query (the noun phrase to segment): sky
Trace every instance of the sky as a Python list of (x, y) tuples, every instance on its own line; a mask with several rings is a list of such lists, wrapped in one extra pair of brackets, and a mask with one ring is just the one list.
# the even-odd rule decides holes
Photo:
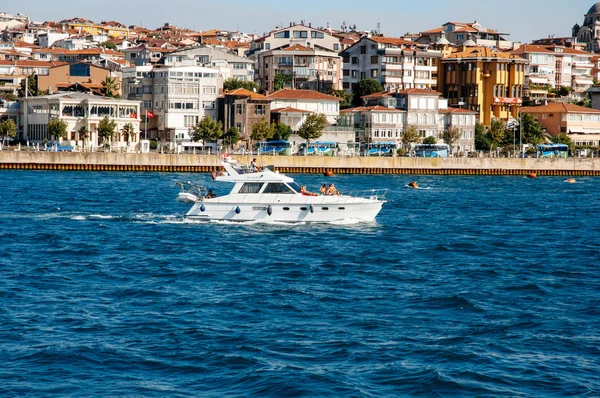
[(380, 0), (373, 3), (366, 0), (311, 0), (289, 1), (259, 0), (250, 1), (230, 0), (223, 1), (189, 0), (101, 0), (0, 0), (0, 12), (27, 14), (34, 21), (58, 20), (79, 17), (99, 22), (103, 20), (116, 20), (127, 25), (140, 25), (150, 28), (157, 28), (167, 22), (178, 27), (199, 30), (219, 29), (226, 30), (240, 30), (247, 33), (263, 34), (278, 25), (302, 21), (311, 22), (313, 27), (326, 26), (329, 22), (334, 29), (339, 29), (344, 20), (362, 30), (376, 30), (379, 22), (381, 32), (387, 36), (396, 37), (409, 32), (413, 33), (439, 27), (447, 21), (470, 22), (477, 20), (484, 27), (510, 33), (510, 40), (526, 42), (554, 34), (558, 36), (570, 36), (572, 25), (583, 22), (583, 16), (595, 2), (588, 0), (432, 0), (423, 1), (403, 0)]

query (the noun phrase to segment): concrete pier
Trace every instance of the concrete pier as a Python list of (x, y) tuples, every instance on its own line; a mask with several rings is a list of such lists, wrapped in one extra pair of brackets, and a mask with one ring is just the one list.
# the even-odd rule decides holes
[[(262, 156), (234, 156), (239, 162), (247, 164), (255, 157), (259, 165), (274, 165), (276, 169), (284, 173), (324, 173), (330, 171), (336, 174), (406, 174), (429, 175), (526, 175), (533, 172), (541, 176), (600, 176), (600, 159), (582, 158), (556, 159), (463, 158), (433, 159), (418, 158), (350, 157)], [(216, 171), (220, 169), (221, 157), (216, 155), (176, 155), (151, 153), (147, 154), (43, 152), (25, 151), (6, 151), (0, 151), (0, 169), (104, 171), (151, 172), (192, 172), (196, 173)]]

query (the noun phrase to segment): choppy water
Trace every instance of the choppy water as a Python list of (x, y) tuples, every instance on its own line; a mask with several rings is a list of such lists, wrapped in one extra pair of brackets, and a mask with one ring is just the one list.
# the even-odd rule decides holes
[[(306, 225), (191, 223), (181, 219), (188, 207), (175, 202), (175, 179), (211, 182), (208, 175), (4, 171), (0, 173), (0, 394), (4, 396), (141, 396), (145, 397), (230, 396), (316, 396), (369, 397), (417, 395), (460, 396), (600, 396), (600, 179), (582, 179), (572, 186), (557, 178), (414, 177), (425, 190), (403, 190), (410, 176), (337, 176), (332, 181), (343, 190), (391, 187), (390, 200), (374, 224)], [(327, 180), (317, 176), (296, 176), (314, 189)]]

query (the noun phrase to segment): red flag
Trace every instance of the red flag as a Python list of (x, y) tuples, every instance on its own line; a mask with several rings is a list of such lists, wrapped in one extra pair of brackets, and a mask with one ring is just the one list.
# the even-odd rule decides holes
[(148, 110), (146, 112), (146, 116), (149, 118), (154, 118), (155, 116), (156, 115), (152, 112)]
[(135, 118), (133, 119), (137, 118), (137, 114), (132, 112), (131, 114), (130, 112), (130, 118)]

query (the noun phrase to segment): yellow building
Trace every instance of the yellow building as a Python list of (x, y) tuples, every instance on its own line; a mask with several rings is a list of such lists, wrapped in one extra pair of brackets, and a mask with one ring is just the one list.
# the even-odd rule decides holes
[(96, 35), (100, 35), (104, 34), (111, 38), (116, 39), (125, 39), (129, 37), (129, 29), (126, 27), (110, 25), (95, 24), (88, 22), (73, 21), (65, 23), (65, 26), (69, 29), (75, 30), (82, 33)]
[(449, 101), (449, 105), (453, 105), (479, 112), (479, 122), (489, 126), (492, 119), (497, 118), (505, 120), (518, 117), (518, 113), (522, 103), (525, 65), (527, 61), (515, 55), (495, 50), (487, 47), (467, 46), (461, 46), (443, 58), (439, 65), (438, 78), (438, 89)]

